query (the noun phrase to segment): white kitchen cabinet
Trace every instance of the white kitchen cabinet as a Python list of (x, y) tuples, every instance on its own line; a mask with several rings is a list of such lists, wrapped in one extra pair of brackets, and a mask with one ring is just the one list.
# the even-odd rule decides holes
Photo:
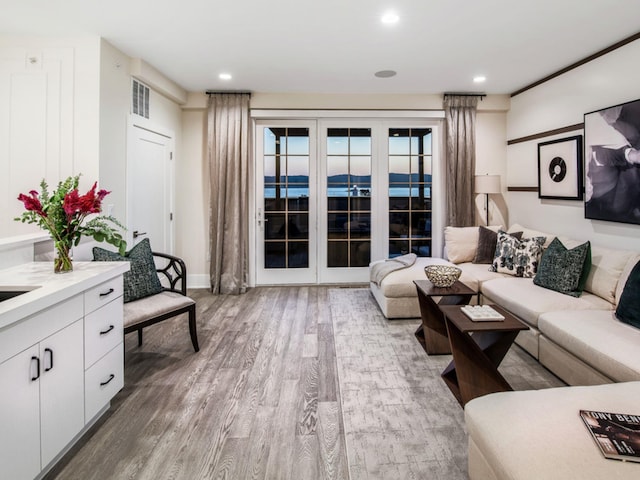
[(97, 419), (99, 414), (105, 411), (114, 395), (123, 387), (123, 331), (122, 274), (129, 266), (101, 264), (80, 264), (80, 271), (53, 277), (50, 284), (42, 280), (50, 277), (40, 271), (51, 271), (50, 263), (0, 271), (0, 290), (4, 273), (14, 281), (20, 278), (14, 272), (26, 275), (20, 285), (30, 286), (26, 279), (37, 278), (40, 284), (35, 290), (0, 304), (0, 447), (0, 478), (15, 480), (41, 478), (59, 458)]
[(41, 471), (40, 454), (40, 425), (39, 408), (40, 402), (36, 363), (39, 353), (38, 345), (34, 345), (0, 364), (0, 382), (2, 389), (0, 396), (0, 463), (3, 478), (12, 479), (32, 479)]
[(81, 319), (41, 342), (40, 347), (41, 370), (40, 379), (40, 415), (41, 437), (41, 466), (46, 467), (84, 427), (84, 387), (83, 348), (83, 321)]
[(12, 474), (5, 477), (13, 479), (32, 479), (63, 450), (84, 426), (83, 322), (81, 318), (0, 365), (0, 383), (6, 393), (0, 396), (0, 418), (2, 418), (0, 432), (0, 465)]

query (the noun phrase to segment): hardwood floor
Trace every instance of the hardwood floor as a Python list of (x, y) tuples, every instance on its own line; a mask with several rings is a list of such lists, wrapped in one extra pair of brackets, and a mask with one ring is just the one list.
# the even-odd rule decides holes
[(335, 349), (326, 288), (278, 288), (256, 288), (241, 296), (212, 296), (205, 289), (191, 292), (198, 304), (198, 331), (201, 350), (195, 354), (190, 343), (185, 317), (167, 321), (145, 330), (143, 347), (138, 348), (135, 334), (125, 338), (125, 388), (116, 396), (109, 411), (46, 478), (51, 479), (190, 479), (347, 479), (348, 475), (336, 372)]
[[(466, 437), (460, 409), (438, 376), (449, 356), (427, 357), (412, 334), (420, 321), (386, 322), (367, 291), (317, 287), (262, 287), (240, 296), (212, 296), (205, 289), (190, 292), (197, 302), (200, 353), (193, 353), (185, 316), (144, 329), (144, 345), (138, 348), (136, 334), (125, 337), (125, 387), (114, 399), (108, 412), (45, 478), (49, 480), (164, 479), (302, 480), (349, 479), (349, 464), (352, 479), (455, 478), (466, 477)], [(553, 385), (553, 377), (524, 353), (509, 354), (505, 363), (506, 372), (526, 389)], [(420, 443), (401, 437), (403, 431), (420, 433)], [(456, 453), (445, 459), (437, 445), (442, 445)]]

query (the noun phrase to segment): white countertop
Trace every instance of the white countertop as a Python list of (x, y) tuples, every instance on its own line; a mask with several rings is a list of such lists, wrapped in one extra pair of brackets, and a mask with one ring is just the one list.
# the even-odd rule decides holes
[(0, 291), (17, 291), (30, 290), (26, 293), (0, 302), (0, 331), (10, 325), (62, 301), (124, 273), (129, 270), (130, 266), (129, 262), (74, 262), (72, 272), (55, 274), (53, 270), (53, 262), (33, 262), (6, 269), (0, 271)]

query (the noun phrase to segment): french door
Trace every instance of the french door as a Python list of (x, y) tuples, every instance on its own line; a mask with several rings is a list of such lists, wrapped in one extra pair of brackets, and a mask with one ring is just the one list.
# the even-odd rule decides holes
[(277, 122), (273, 121), (267, 123), (257, 122), (255, 132), (256, 153), (255, 157), (256, 169), (256, 284), (297, 284), (317, 283), (317, 186), (316, 121)]
[(322, 120), (256, 121), (255, 137), (256, 141), (256, 285), (368, 282), (368, 265), (372, 261), (413, 252), (421, 256), (430, 256), (432, 251), (432, 177), (434, 164), (433, 127), (397, 121), (351, 119)]

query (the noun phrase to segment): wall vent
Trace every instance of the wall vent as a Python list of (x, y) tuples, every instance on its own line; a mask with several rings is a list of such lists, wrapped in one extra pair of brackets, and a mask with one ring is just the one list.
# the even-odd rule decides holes
[(150, 89), (145, 85), (141, 83), (136, 80), (132, 80), (132, 113), (143, 117), (149, 119), (149, 103)]

